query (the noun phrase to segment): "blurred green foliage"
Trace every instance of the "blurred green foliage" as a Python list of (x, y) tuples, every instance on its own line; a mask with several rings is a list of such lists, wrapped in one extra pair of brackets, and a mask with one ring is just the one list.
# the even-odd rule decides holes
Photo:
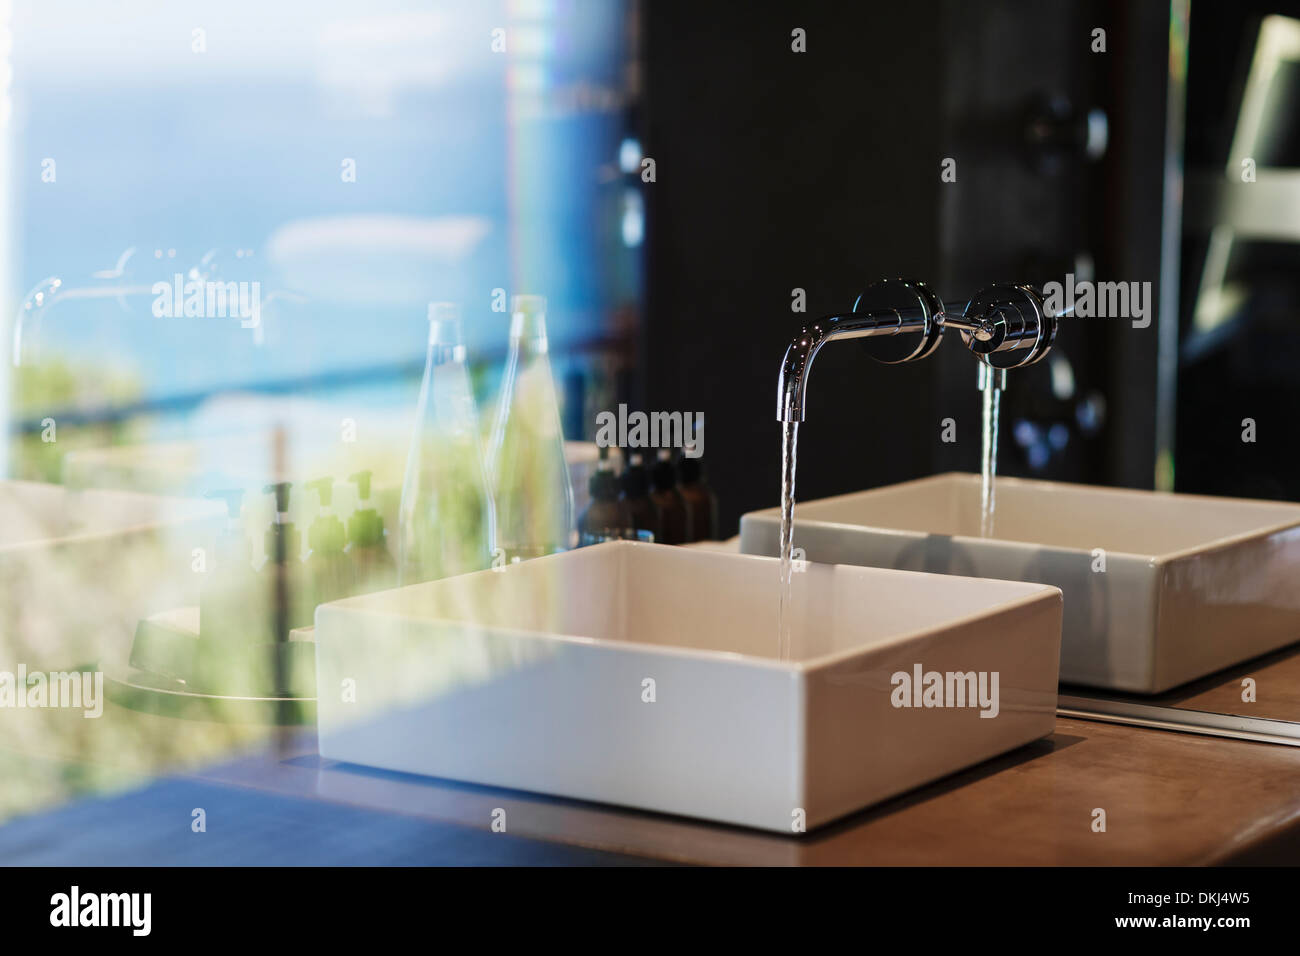
[[(54, 429), (43, 427), (11, 436), (13, 476), (20, 479), (58, 483), (61, 479), (63, 458), (69, 451), (117, 445), (132, 440), (140, 424), (138, 420), (128, 419), (102, 423), (76, 425), (59, 421), (60, 414), (69, 411), (98, 411), (124, 406), (138, 399), (143, 391), (137, 375), (106, 365), (75, 364), (62, 359), (52, 359), (17, 369), (14, 395), (16, 420), (34, 425), (53, 418)], [(52, 432), (55, 441), (46, 440)]]

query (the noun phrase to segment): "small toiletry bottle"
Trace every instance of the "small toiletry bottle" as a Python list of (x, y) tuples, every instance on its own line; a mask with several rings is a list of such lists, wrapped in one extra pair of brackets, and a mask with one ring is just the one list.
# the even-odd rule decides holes
[(317, 606), (347, 597), (355, 593), (355, 574), (351, 559), (344, 554), (346, 535), (343, 523), (331, 510), (333, 479), (327, 476), (304, 484), (307, 488), (317, 490), (321, 510), (309, 527), (307, 536), (310, 549), (305, 562), (311, 605), (313, 609)]
[(677, 474), (668, 449), (660, 449), (651, 474), (653, 489), (651, 497), (658, 510), (660, 519), (656, 541), (667, 544), (681, 544), (686, 542), (687, 528), (689, 524), (688, 505), (677, 486)]
[(301, 559), (301, 533), (289, 519), (291, 482), (281, 482), (265, 486), (264, 491), (275, 497), (275, 516), (265, 532), (266, 559), (259, 573), (270, 596), (262, 638), (268, 641), (288, 641), (288, 631), (313, 623), (314, 606), (310, 602), (306, 577)]
[(628, 464), (620, 478), (623, 502), (627, 505), (631, 520), (631, 526), (640, 536), (647, 535), (657, 541), (659, 521), (658, 511), (650, 495), (650, 476), (640, 453), (634, 452), (628, 456)]
[(395, 587), (397, 582), (397, 566), (388, 549), (387, 537), (382, 516), (370, 505), (371, 471), (365, 470), (351, 475), (348, 480), (356, 484), (358, 491), (358, 506), (347, 522), (348, 543), (344, 551), (352, 562), (356, 583), (354, 593), (363, 594)]
[(224, 500), (227, 510), (225, 528), (217, 539), (212, 556), (200, 585), (200, 639), (206, 641), (248, 643), (258, 637), (258, 607), (265, 603), (260, 581), (253, 567), (249, 543), (244, 533), (241, 512), (243, 491), (239, 489), (209, 491), (204, 497)]
[(628, 537), (634, 535), (633, 521), (630, 509), (619, 497), (620, 490), (618, 478), (613, 471), (608, 458), (608, 448), (603, 446), (600, 450), (600, 461), (596, 470), (591, 476), (588, 485), (592, 500), (580, 519), (578, 528), (580, 545), (594, 544), (606, 540)]
[(718, 535), (717, 498), (705, 480), (701, 458), (694, 458), (683, 455), (678, 464), (679, 490), (688, 507), (687, 541), (717, 540)]

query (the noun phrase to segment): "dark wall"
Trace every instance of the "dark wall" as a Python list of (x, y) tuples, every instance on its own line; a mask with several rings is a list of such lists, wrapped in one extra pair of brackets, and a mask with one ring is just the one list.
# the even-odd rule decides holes
[[(720, 497), (723, 532), (733, 533), (741, 512), (778, 503), (780, 430), (775, 418), (777, 371), (784, 348), (806, 319), (849, 309), (864, 283), (888, 275), (933, 276), (937, 271), (941, 64), (935, 62), (940, 4), (926, 0), (901, 5), (801, 5), (783, 12), (766, 6), (654, 2), (645, 5), (646, 113), (643, 147), (657, 162), (657, 182), (647, 186), (648, 283), (645, 399), (648, 407), (704, 411), (708, 468)], [(931, 435), (928, 373), (923, 365), (892, 368), (868, 366), (852, 344), (824, 349), (811, 382), (806, 425), (802, 428), (798, 485), (803, 499), (916, 476), (928, 470)], [(793, 288), (807, 290), (807, 316), (791, 313)], [(807, 54), (791, 52), (793, 28), (807, 31)]]
[[(707, 423), (706, 460), (721, 501), (723, 533), (734, 533), (739, 515), (779, 500), (780, 430), (775, 418), (777, 372), (782, 352), (806, 320), (849, 309), (862, 286), (880, 277), (903, 276), (929, 281), (954, 306), (986, 282), (1062, 280), (1081, 252), (1097, 264), (1098, 279), (1159, 280), (1167, 9), (1159, 3), (922, 0), (903, 4), (737, 5), (656, 1), (643, 6), (645, 73), (643, 146), (657, 164), (657, 182), (645, 186), (648, 216), (643, 400), (647, 408), (704, 411)], [(800, 437), (798, 497), (805, 500), (954, 469), (978, 470), (979, 407), (974, 360), (952, 335), (934, 358), (910, 366), (873, 365), (853, 343), (831, 345), (818, 356)], [(1068, 402), (1053, 398), (1047, 364), (1014, 375), (1004, 403), (1002, 472), (1150, 486), (1154, 465), (1155, 323), (1142, 336), (1108, 326), (1076, 324), (1062, 332), (1057, 350), (1072, 366), (1077, 392)], [(1009, 436), (1018, 420), (1070, 426), (1069, 446), (1035, 465)], [(1090, 163), (1068, 139), (1091, 105), (1112, 114), (1112, 146), (1102, 160)], [(1068, 106), (1061, 131), (1067, 145), (1047, 152), (1027, 142), (1026, 127), (1038, 104), (1053, 99)], [(1075, 403), (1090, 392), (1106, 400), (1110, 423), (1092, 435), (1075, 428)], [(1110, 31), (1110, 52), (1099, 56), (1088, 49), (1093, 25)], [(940, 442), (940, 421), (956, 419), (958, 443)], [(943, 158), (958, 159), (957, 183), (942, 183)], [(791, 313), (791, 292), (807, 291), (807, 315)], [(806, 30), (807, 53), (791, 52), (791, 30)]]

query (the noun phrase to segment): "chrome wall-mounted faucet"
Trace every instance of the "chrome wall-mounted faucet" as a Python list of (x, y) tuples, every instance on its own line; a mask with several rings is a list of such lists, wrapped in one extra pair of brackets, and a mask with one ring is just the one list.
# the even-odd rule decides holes
[(872, 284), (855, 302), (852, 313), (828, 316), (804, 327), (787, 348), (779, 372), (777, 417), (782, 423), (803, 422), (808, 380), (812, 364), (823, 344), (836, 339), (868, 338), (871, 357), (885, 364), (899, 364), (924, 359), (937, 349), (947, 328), (959, 330), (964, 344), (980, 359), (980, 387), (999, 390), (1005, 386), (1006, 369), (1031, 365), (1049, 352), (1056, 334), (1056, 317), (1045, 309), (1043, 296), (1030, 286), (994, 284), (975, 294), (961, 314), (946, 312), (939, 296), (923, 281), (888, 279)]

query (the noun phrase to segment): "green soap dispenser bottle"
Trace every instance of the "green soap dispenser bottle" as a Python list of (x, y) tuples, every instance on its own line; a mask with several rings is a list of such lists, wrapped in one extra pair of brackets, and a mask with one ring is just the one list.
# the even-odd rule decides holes
[(397, 565), (387, 547), (387, 535), (382, 517), (370, 504), (371, 482), (372, 472), (366, 470), (350, 475), (348, 480), (356, 484), (358, 492), (358, 506), (347, 522), (348, 543), (344, 551), (351, 560), (356, 581), (354, 593), (363, 594), (395, 587), (397, 582)]
[(316, 490), (320, 501), (320, 512), (308, 529), (308, 542), (310, 549), (305, 564), (308, 589), (313, 616), (315, 607), (350, 596), (355, 593), (356, 578), (352, 561), (344, 552), (346, 535), (343, 523), (331, 510), (332, 494), (334, 482), (330, 476), (305, 483), (305, 487)]
[(204, 497), (224, 500), (227, 510), (226, 527), (215, 543), (212, 563), (200, 586), (200, 640), (224, 643), (246, 643), (256, 640), (260, 633), (258, 608), (266, 602), (263, 586), (253, 567), (249, 543), (244, 533), (241, 517), (243, 492), (240, 488), (207, 492)]
[(312, 623), (314, 607), (310, 602), (304, 569), (300, 556), (302, 535), (288, 517), (291, 484), (287, 481), (266, 485), (263, 491), (274, 495), (276, 514), (265, 533), (266, 560), (260, 571), (270, 595), (270, 605), (263, 634), (272, 642), (288, 640), (289, 631)]

